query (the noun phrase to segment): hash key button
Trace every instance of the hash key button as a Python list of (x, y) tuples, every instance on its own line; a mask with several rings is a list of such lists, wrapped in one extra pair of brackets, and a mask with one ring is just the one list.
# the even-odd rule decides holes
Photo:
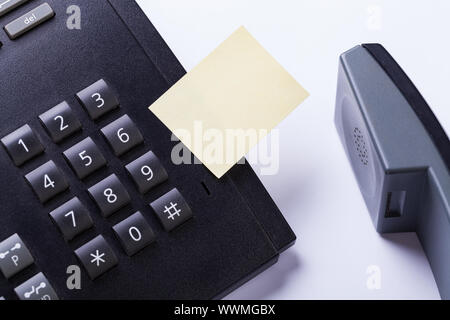
[(25, 125), (1, 139), (3, 145), (16, 166), (20, 166), (26, 162), (39, 155), (44, 152), (44, 148), (40, 141), (34, 133), (29, 125)]
[(185, 222), (193, 216), (192, 212), (189, 206), (179, 191), (175, 188), (150, 204), (166, 231), (170, 231), (177, 227)]
[(30, 252), (20, 237), (16, 233), (4, 241), (0, 242), (0, 269), (5, 277), (8, 279), (15, 275), (34, 263), (34, 260)]
[(131, 256), (135, 254), (150, 244), (155, 241), (156, 237), (153, 231), (141, 213), (139, 211), (134, 214), (128, 218), (114, 226), (113, 229), (120, 241), (127, 255)]
[(14, 40), (15, 39), (34, 28), (46, 21), (54, 17), (55, 13), (48, 3), (44, 3), (22, 16), (8, 24), (4, 28), (10, 39)]
[(15, 288), (14, 290), (20, 300), (36, 301), (37, 300), (59, 300), (59, 299), (55, 291), (43, 273), (39, 273), (21, 285)]
[(118, 260), (115, 254), (104, 238), (104, 237), (100, 235), (95, 238), (75, 251), (76, 255), (82, 264), (85, 268), (90, 278), (93, 280), (97, 278), (118, 264)]
[(41, 202), (44, 203), (69, 188), (69, 184), (62, 173), (57, 167), (53, 161), (48, 161), (48, 162), (26, 175), (25, 178)]
[(118, 99), (112, 90), (105, 81), (106, 80), (101, 79), (88, 87), (77, 93), (77, 97), (80, 102), (86, 110), (91, 118), (91, 119), (95, 120), (118, 107), (119, 103)]
[(157, 157), (150, 151), (137, 159), (126, 166), (126, 169), (134, 181), (140, 193), (144, 194), (151, 190), (154, 187), (160, 184), (168, 179), (168, 175), (166, 171), (162, 165)]

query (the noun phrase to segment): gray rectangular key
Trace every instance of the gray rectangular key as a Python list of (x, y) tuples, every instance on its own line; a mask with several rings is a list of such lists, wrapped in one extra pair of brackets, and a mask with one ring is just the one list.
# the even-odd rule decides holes
[(28, 300), (32, 301), (39, 300), (59, 300), (58, 296), (46, 277), (45, 277), (43, 273), (39, 273), (21, 285), (15, 288), (14, 290), (20, 300)]
[(34, 260), (30, 252), (18, 234), (15, 234), (10, 237), (4, 241), (0, 242), (0, 270), (7, 279), (8, 279), (15, 275), (34, 263)]
[(46, 21), (54, 17), (55, 13), (48, 3), (44, 3), (27, 13), (15, 20), (5, 26), (4, 28), (10, 39), (13, 40), (41, 24)]
[(29, 1), (30, 0), (0, 0), (0, 17), (4, 15), (12, 10), (25, 3)]

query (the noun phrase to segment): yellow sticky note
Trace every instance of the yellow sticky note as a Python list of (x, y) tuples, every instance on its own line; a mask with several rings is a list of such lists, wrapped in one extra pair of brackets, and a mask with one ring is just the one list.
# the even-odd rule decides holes
[(243, 157), (271, 130), (308, 97), (308, 93), (248, 32), (245, 28), (241, 27), (236, 31), (198, 65), (181, 79), (149, 108), (212, 173), (219, 178)]

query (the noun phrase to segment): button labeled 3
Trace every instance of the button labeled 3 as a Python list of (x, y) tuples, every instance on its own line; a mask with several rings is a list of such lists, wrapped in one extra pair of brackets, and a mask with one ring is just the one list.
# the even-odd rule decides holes
[(5, 277), (8, 279), (15, 275), (34, 263), (34, 260), (30, 252), (21, 239), (16, 233), (14, 235), (5, 240), (0, 243), (0, 269)]

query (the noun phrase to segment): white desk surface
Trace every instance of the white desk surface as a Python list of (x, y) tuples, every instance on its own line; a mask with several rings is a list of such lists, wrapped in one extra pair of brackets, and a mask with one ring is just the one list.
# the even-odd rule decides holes
[[(186, 69), (190, 70), (240, 25), (244, 25), (281, 64), (311, 93), (311, 97), (279, 125), (280, 139), (280, 171), (274, 176), (259, 176), (298, 236), (296, 245), (283, 254), (277, 264), (228, 296), (229, 299), (438, 299), (439, 295), (430, 267), (415, 234), (396, 234), (381, 236), (376, 233), (337, 135), (333, 122), (338, 60), (339, 54), (360, 43), (381, 42), (405, 70), (428, 102), (446, 131), (450, 134), (450, 104), (448, 99), (450, 79), (450, 45), (448, 39), (450, 2), (446, 0), (425, 1), (413, 0), (382, 1), (350, 0), (342, 1), (328, 0), (302, 1), (230, 0), (224, 1), (202, 0), (137, 0)], [(366, 283), (369, 276), (366, 272), (371, 264), (379, 267), (381, 288), (369, 289)]]

